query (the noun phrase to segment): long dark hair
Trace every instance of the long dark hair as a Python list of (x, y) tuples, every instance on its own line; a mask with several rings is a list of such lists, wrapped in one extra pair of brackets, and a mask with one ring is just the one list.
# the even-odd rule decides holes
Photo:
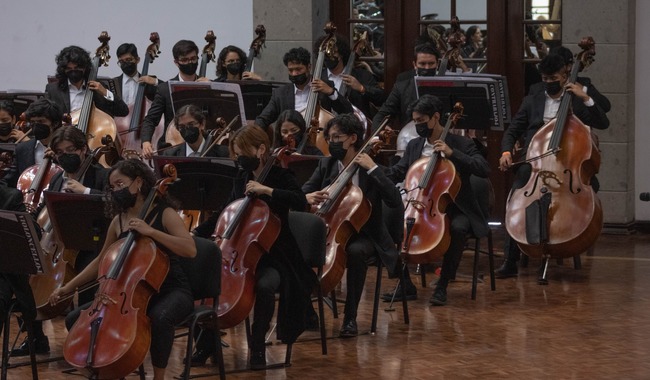
[(66, 67), (68, 63), (75, 63), (78, 67), (84, 71), (84, 80), (88, 79), (92, 62), (89, 54), (87, 51), (80, 47), (72, 45), (65, 48), (57, 55), (55, 60), (57, 65), (56, 73), (56, 77), (58, 81), (58, 87), (62, 90), (67, 90), (68, 86), (68, 78), (65, 72)]
[(284, 145), (283, 140), (281, 133), (281, 127), (284, 122), (289, 122), (297, 126), (305, 139), (306, 124), (301, 114), (297, 111), (293, 109), (289, 109), (280, 113), (275, 123), (274, 134), (274, 138), (273, 147), (277, 148)]

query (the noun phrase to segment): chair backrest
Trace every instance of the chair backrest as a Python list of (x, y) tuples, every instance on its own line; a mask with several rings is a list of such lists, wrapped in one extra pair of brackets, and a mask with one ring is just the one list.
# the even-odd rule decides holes
[(327, 229), (323, 219), (313, 214), (305, 212), (291, 211), (288, 218), (290, 230), (295, 237), (302, 255), (306, 263), (312, 267), (319, 267), (325, 264), (325, 254)]
[(181, 258), (181, 265), (189, 280), (194, 299), (197, 300), (217, 297), (220, 295), (221, 283), (221, 253), (220, 249), (216, 243), (210, 240), (198, 237), (194, 237), (197, 253), (196, 257), (191, 259), (185, 258)]

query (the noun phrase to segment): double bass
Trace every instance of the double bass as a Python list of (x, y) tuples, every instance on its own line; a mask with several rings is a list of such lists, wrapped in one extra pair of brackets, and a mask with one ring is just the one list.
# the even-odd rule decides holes
[[(373, 205), (364, 197), (363, 191), (352, 183), (352, 179), (359, 167), (353, 159), (337, 176), (333, 183), (324, 189), (329, 195), (328, 199), (310, 210), (316, 215), (322, 218), (327, 226), (325, 263), (322, 270), (321, 285), (323, 293), (327, 294), (333, 290), (340, 281), (345, 271), (347, 258), (345, 248), (350, 237), (359, 232), (369, 219)], [(357, 154), (367, 153), (373, 145), (373, 137), (378, 136), (388, 123), (388, 116), (361, 148)]]
[[(205, 37), (207, 43), (203, 50), (198, 77), (205, 77), (207, 69), (207, 65), (210, 61), (214, 62), (216, 42), (216, 36), (212, 30), (208, 30)], [(165, 133), (165, 142), (175, 146), (184, 142), (184, 140), (180, 134), (173, 121), (169, 123), (169, 124)]]
[[(119, 151), (119, 141), (117, 141), (117, 128), (113, 118), (101, 110), (95, 107), (93, 100), (94, 91), (86, 91), (81, 109), (71, 113), (72, 123), (87, 136), (90, 149), (96, 149), (103, 145), (101, 140), (106, 136), (110, 136), (118, 145), (118, 153)], [(97, 81), (98, 70), (101, 65), (108, 66), (108, 62), (110, 58), (108, 42), (110, 38), (106, 31), (103, 31), (98, 38), (102, 44), (97, 48), (95, 57), (93, 57), (88, 81)], [(104, 162), (103, 166), (110, 166)]]
[[(594, 244), (602, 229), (603, 219), (601, 203), (590, 185), (591, 178), (598, 172), (600, 165), (600, 153), (592, 138), (590, 127), (582, 123), (571, 111), (572, 93), (565, 91), (561, 99), (557, 116), (541, 127), (532, 138), (526, 156), (526, 162), (530, 162), (532, 173), (525, 186), (512, 191), (507, 202), (505, 224), (508, 232), (526, 255), (533, 257), (550, 257), (561, 258), (574, 256), (590, 248)], [(585, 37), (578, 45), (584, 50), (579, 53), (571, 71), (568, 82), (575, 83), (579, 69), (590, 65), (593, 61), (595, 43), (591, 37)], [(545, 273), (540, 279), (540, 283), (546, 283)]]
[(260, 52), (262, 47), (265, 43), (266, 37), (266, 31), (265, 26), (261, 24), (256, 27), (255, 32), (257, 36), (251, 43), (247, 57), (246, 65), (244, 71), (250, 72), (252, 69), (254, 58), (258, 56)]
[[(63, 354), (66, 361), (81, 371), (89, 372), (93, 378), (108, 379), (125, 377), (136, 369), (143, 362), (151, 343), (151, 324), (146, 312), (150, 297), (159, 290), (169, 270), (170, 264), (169, 257), (159, 249), (151, 238), (139, 235), (136, 231), (130, 231), (126, 238), (118, 240), (108, 248), (101, 260), (98, 272), (98, 287), (95, 299), (87, 309), (81, 311), (79, 318), (70, 330), (63, 346)], [(158, 195), (164, 195), (168, 186), (176, 180), (176, 171), (173, 165), (166, 165), (164, 169), (165, 178), (159, 180), (149, 194), (138, 217), (144, 221)]]
[[(229, 328), (237, 325), (249, 315), (254, 303), (255, 270), (261, 257), (270, 250), (279, 235), (281, 227), (280, 219), (270, 211), (269, 206), (263, 201), (247, 193), (245, 198), (234, 201), (225, 208), (219, 218), (214, 233), (222, 254), (221, 272), (222, 289), (218, 311), (220, 328)], [(283, 154), (284, 148), (279, 148), (269, 157), (256, 181), (262, 183), (266, 178), (275, 162), (277, 156)]]
[[(449, 217), (445, 213), (447, 205), (453, 202), (462, 184), (454, 164), (435, 151), (430, 157), (423, 157), (414, 162), (407, 172), (404, 184), (407, 194), (404, 216), (404, 238), (401, 253), (408, 262), (419, 264), (431, 263), (446, 252), (451, 242)], [(439, 139), (444, 141), (450, 129), (463, 114), (463, 108), (461, 103), (456, 103), (453, 112), (449, 117)]]
[[(122, 155), (129, 154), (133, 154), (133, 152), (140, 152), (141, 148), (140, 134), (141, 130), (141, 124), (144, 117), (151, 105), (151, 101), (145, 97), (145, 91), (146, 83), (140, 82), (138, 86), (133, 105), (129, 104), (129, 115), (125, 117), (119, 117), (115, 119), (119, 135), (121, 136), (121, 144), (123, 148)], [(150, 37), (151, 44), (147, 48), (144, 61), (140, 75), (144, 77), (148, 75), (149, 64), (153, 62), (159, 55), (160, 38), (157, 32), (151, 32)], [(156, 129), (151, 141), (157, 141), (162, 135), (163, 126), (161, 121)]]

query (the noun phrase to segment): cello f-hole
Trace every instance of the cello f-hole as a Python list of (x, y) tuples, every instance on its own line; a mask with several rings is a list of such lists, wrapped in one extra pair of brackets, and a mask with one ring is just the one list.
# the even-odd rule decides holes
[(569, 189), (572, 194), (577, 194), (581, 192), (583, 190), (580, 188), (579, 187), (574, 190), (573, 183), (573, 172), (569, 169), (565, 169), (564, 172), (564, 174), (568, 174), (569, 178)]

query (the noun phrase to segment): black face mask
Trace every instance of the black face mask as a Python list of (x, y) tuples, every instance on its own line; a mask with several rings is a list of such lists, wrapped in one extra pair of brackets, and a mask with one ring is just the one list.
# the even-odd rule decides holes
[(127, 210), (135, 205), (137, 198), (137, 194), (131, 194), (128, 186), (116, 191), (112, 191), (112, 197), (113, 201), (118, 208), (122, 212), (126, 212)]
[(307, 83), (308, 79), (308, 77), (306, 73), (302, 73), (304, 74), (294, 75), (296, 76), (289, 75), (289, 80), (293, 83), (298, 86), (301, 86)]
[(339, 62), (339, 58), (338, 57), (333, 59), (327, 58), (325, 58), (324, 63), (327, 69), (332, 70), (337, 66)]
[(178, 65), (180, 72), (186, 75), (191, 75), (195, 74), (198, 67), (198, 62), (195, 63), (181, 64)]
[(4, 136), (2, 137), (8, 136), (10, 135), (12, 130), (13, 130), (13, 125), (10, 123), (1, 123), (0, 126), (0, 136)]
[(437, 69), (435, 68), (425, 69), (427, 68), (418, 68), (417, 71), (417, 75), (420, 76), (435, 76), (437, 72)]
[(343, 148), (343, 143), (342, 141), (340, 142), (329, 142), (329, 151), (331, 156), (336, 159), (342, 162), (348, 150)]
[(186, 127), (181, 130), (180, 133), (182, 137), (187, 143), (192, 144), (196, 142), (198, 140), (200, 132), (198, 127)]
[(35, 139), (40, 140), (45, 139), (50, 136), (51, 131), (49, 126), (45, 124), (39, 123), (33, 123), (31, 124), (33, 133)]
[(241, 70), (242, 70), (242, 66), (241, 62), (236, 62), (234, 63), (229, 64), (226, 66), (226, 70), (232, 75), (236, 75), (240, 74)]
[(81, 158), (79, 155), (72, 153), (65, 153), (58, 157), (59, 165), (63, 168), (65, 172), (70, 173), (76, 173), (79, 169), (81, 165)]
[(137, 63), (133, 62), (127, 62), (129, 63), (124, 63), (121, 65), (121, 69), (124, 74), (130, 77), (134, 75), (137, 71)]
[(433, 130), (428, 128), (428, 124), (426, 121), (425, 123), (421, 123), (415, 124), (417, 134), (421, 137), (425, 138), (429, 138), (432, 134)]
[(238, 166), (243, 170), (247, 172), (252, 172), (259, 167), (260, 163), (260, 159), (258, 157), (254, 156), (253, 157), (247, 156), (238, 156), (237, 161)]
[(70, 82), (74, 84), (77, 83), (82, 80), (84, 76), (84, 72), (81, 70), (72, 70), (66, 72), (66, 75)]
[(545, 90), (548, 95), (552, 96), (556, 95), (561, 92), (562, 88), (561, 84), (560, 86), (560, 81), (555, 81), (551, 82), (544, 82), (544, 86)]

